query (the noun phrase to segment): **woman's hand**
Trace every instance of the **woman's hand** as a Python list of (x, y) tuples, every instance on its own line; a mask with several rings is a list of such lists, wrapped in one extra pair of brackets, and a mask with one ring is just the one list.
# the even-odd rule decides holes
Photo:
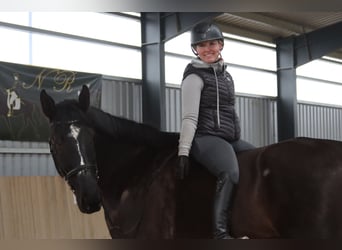
[(187, 175), (188, 177), (190, 165), (189, 162), (189, 157), (187, 156), (182, 155), (178, 157), (178, 165), (176, 169), (176, 175), (177, 179), (183, 180)]

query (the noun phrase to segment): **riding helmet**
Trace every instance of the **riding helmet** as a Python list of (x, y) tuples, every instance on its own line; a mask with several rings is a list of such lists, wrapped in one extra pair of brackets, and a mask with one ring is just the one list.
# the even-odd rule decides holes
[(223, 45), (224, 41), (224, 38), (222, 33), (220, 29), (215, 24), (208, 22), (204, 22), (197, 24), (191, 31), (191, 47), (193, 47), (197, 44), (201, 42), (212, 40), (221, 40)]

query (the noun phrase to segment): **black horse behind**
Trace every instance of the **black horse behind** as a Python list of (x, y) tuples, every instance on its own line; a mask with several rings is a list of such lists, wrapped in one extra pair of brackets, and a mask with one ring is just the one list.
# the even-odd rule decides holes
[[(41, 103), (44, 114), (50, 119), (51, 127), (50, 148), (58, 172), (68, 183), (75, 194), (80, 211), (84, 213), (93, 213), (103, 207), (107, 225), (112, 238), (172, 239), (177, 238), (211, 238), (211, 207), (215, 184), (215, 179), (199, 165), (193, 161), (189, 177), (182, 181), (176, 180), (175, 175), (177, 156), (178, 134), (159, 131), (146, 125), (113, 116), (89, 105), (89, 90), (84, 85), (78, 100), (67, 100), (58, 104), (43, 90), (41, 94)], [(234, 204), (230, 212), (232, 235), (236, 237), (246, 236), (252, 238), (342, 238), (342, 200), (338, 192), (342, 189), (342, 142), (304, 138), (298, 138), (239, 154), (240, 180), (235, 193)]]

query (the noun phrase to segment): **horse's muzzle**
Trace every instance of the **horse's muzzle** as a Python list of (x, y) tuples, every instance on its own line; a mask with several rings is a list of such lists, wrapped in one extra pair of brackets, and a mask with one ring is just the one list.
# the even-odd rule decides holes
[(76, 196), (77, 204), (79, 208), (79, 210), (83, 213), (90, 214), (99, 211), (101, 208), (102, 203), (101, 201), (101, 197), (99, 193), (96, 192), (89, 196), (84, 196), (79, 194), (75, 194)]
[(90, 205), (80, 206), (80, 205), (78, 206), (80, 210), (82, 213), (91, 214), (91, 213), (98, 212), (101, 208), (101, 203), (96, 204)]

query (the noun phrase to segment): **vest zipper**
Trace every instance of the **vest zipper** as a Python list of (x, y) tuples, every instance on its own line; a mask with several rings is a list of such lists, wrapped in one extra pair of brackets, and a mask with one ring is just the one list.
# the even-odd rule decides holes
[(219, 98), (219, 91), (218, 80), (215, 68), (212, 65), (212, 70), (213, 68), (216, 84), (216, 95), (217, 99), (216, 97), (217, 101), (217, 118), (218, 128), (220, 128), (220, 114), (219, 105), (220, 107)]

